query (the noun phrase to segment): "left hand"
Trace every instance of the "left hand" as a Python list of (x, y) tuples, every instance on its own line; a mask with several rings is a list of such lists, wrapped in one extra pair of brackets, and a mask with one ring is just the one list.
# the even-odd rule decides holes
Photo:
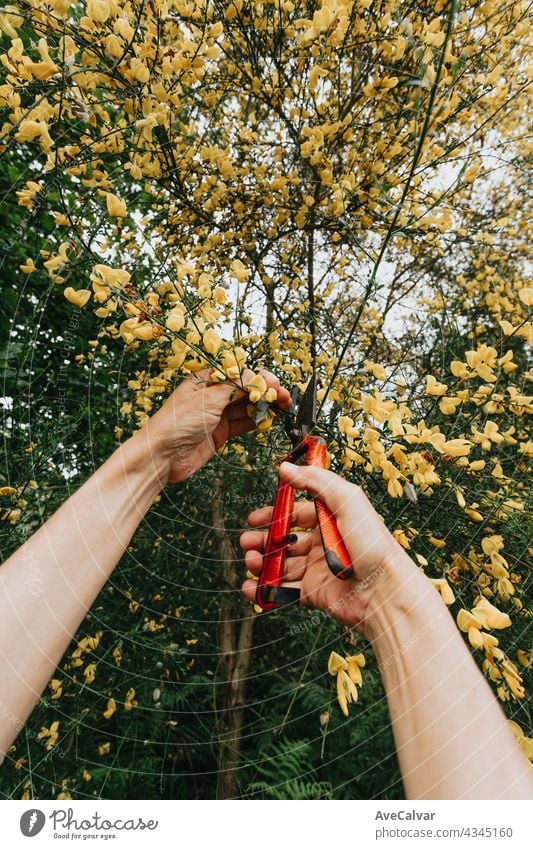
[[(247, 415), (248, 393), (231, 382), (214, 382), (209, 379), (209, 369), (205, 369), (184, 380), (145, 426), (151, 449), (162, 453), (168, 460), (168, 472), (164, 484), (184, 481), (204, 465), (227, 440), (255, 428), (255, 422)], [(260, 372), (268, 387), (276, 390), (278, 394), (276, 405), (281, 409), (288, 409), (291, 405), (290, 393), (280, 386), (279, 379), (269, 372), (262, 370)], [(242, 373), (240, 383), (245, 387), (257, 373), (245, 368)]]

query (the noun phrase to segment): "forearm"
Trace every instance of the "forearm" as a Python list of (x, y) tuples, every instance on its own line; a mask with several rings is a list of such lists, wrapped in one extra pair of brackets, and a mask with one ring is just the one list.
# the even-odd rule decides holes
[(164, 462), (150, 451), (147, 432), (141, 431), (117, 450), (101, 468), (18, 550), (0, 567), (0, 755), (6, 751), (37, 701), (84, 616), (120, 559), (137, 527), (161, 488), (165, 473)]
[(395, 571), (396, 578), (386, 598), (380, 598), (373, 609), (370, 634), (386, 690), (395, 741), (406, 794), (410, 799), (510, 798), (533, 798), (533, 779), (527, 760), (519, 748), (507, 724), (504, 714), (464, 643), (451, 616), (435, 589), (406, 556), (398, 555)]

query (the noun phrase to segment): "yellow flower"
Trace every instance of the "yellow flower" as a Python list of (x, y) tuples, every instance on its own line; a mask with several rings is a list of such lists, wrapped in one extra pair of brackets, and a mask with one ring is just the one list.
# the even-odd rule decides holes
[(458, 378), (463, 379), (468, 378), (472, 374), (469, 370), (466, 364), (460, 361), (453, 360), (450, 365), (450, 369), (453, 375)]
[(351, 681), (359, 686), (363, 684), (361, 670), (366, 665), (366, 661), (363, 652), (356, 655), (346, 657), (347, 667), (347, 671)]
[(124, 703), (124, 710), (129, 711), (136, 707), (138, 703), (135, 699), (135, 688), (130, 688), (127, 692)]
[(84, 670), (84, 675), (88, 683), (90, 684), (94, 682), (96, 674), (96, 666), (94, 663), (88, 665)]
[(519, 724), (512, 720), (508, 720), (508, 723), (512, 732), (520, 747), (524, 752), (530, 761), (533, 761), (533, 739), (526, 737), (522, 729)]
[(117, 708), (115, 700), (111, 697), (108, 701), (106, 710), (101, 714), (107, 719), (111, 718), (116, 711)]
[(22, 142), (39, 139), (41, 148), (44, 153), (49, 153), (54, 145), (49, 135), (47, 123), (43, 121), (27, 120), (22, 121), (16, 134), (15, 139)]
[(533, 653), (518, 649), (517, 652), (517, 656), (519, 663), (523, 666), (530, 669), (533, 665)]
[(245, 267), (241, 261), (237, 259), (232, 262), (230, 266), (230, 272), (233, 277), (240, 283), (245, 283), (249, 276), (249, 270)]
[(386, 380), (386, 373), (383, 365), (366, 360), (364, 364), (365, 369), (371, 373), (375, 377), (379, 380)]
[(108, 213), (110, 217), (119, 217), (124, 218), (127, 213), (127, 209), (125, 201), (119, 198), (111, 192), (106, 192), (106, 204)]
[(111, 747), (111, 743), (110, 742), (106, 742), (104, 743), (99, 745), (98, 747), (98, 751), (101, 756), (107, 755), (110, 751)]
[(136, 339), (147, 341), (151, 340), (153, 337), (153, 324), (149, 321), (145, 321), (139, 322), (137, 318), (131, 318), (122, 322), (119, 329), (120, 334), (128, 345)]
[(474, 502), (472, 506), (464, 508), (464, 512), (474, 521), (482, 522), (484, 517), (479, 511), (474, 508), (478, 505)]
[(28, 274), (35, 272), (37, 270), (34, 262), (32, 258), (27, 258), (25, 262), (19, 266), (20, 270)]
[(489, 556), (496, 554), (504, 547), (503, 539), (501, 535), (493, 535), (482, 538), (481, 545), (483, 552)]
[(130, 282), (130, 273), (123, 269), (118, 269), (102, 264), (96, 264), (93, 269), (90, 276), (91, 282), (120, 290)]
[(42, 727), (37, 736), (36, 740), (46, 739), (46, 743), (45, 747), (49, 752), (57, 742), (58, 738), (58, 731), (60, 723), (59, 721), (54, 721), (50, 726), (50, 728)]
[(483, 626), (482, 621), (474, 615), (465, 609), (461, 609), (457, 616), (457, 624), (460, 630), (468, 634), (468, 638), (471, 645), (475, 648), (480, 649), (484, 647), (483, 637), (480, 630)]
[(212, 370), (212, 379), (219, 380), (223, 380), (227, 377), (235, 380), (239, 378), (241, 373), (245, 366), (246, 360), (246, 353), (242, 347), (236, 345), (235, 349), (222, 351), (220, 357), (219, 365)]
[(318, 82), (320, 78), (327, 76), (328, 72), (317, 64), (310, 68), (308, 85), (310, 91), (314, 91), (317, 87)]
[(433, 375), (426, 375), (426, 389), (425, 391), (427, 395), (441, 396), (445, 394), (448, 388), (446, 384), (439, 383)]
[(349, 716), (348, 704), (357, 702), (358, 696), (357, 689), (346, 672), (342, 670), (340, 670), (337, 675), (337, 698), (342, 711), (345, 716)]
[(444, 540), (437, 538), (433, 535), (429, 533), (428, 538), (429, 541), (434, 547), (439, 548), (443, 548), (446, 546), (446, 542)]
[(216, 355), (223, 343), (221, 338), (217, 332), (214, 329), (210, 328), (203, 334), (203, 346), (206, 352), (212, 355)]
[(150, 72), (148, 67), (143, 60), (137, 57), (133, 57), (130, 62), (130, 68), (133, 79), (143, 84), (147, 83), (150, 78)]
[(337, 423), (340, 433), (347, 435), (350, 429), (354, 428), (354, 421), (352, 417), (344, 415), (338, 417)]
[(466, 359), (469, 366), (484, 380), (488, 382), (494, 382), (496, 379), (493, 369), (497, 366), (497, 352), (495, 348), (483, 344), (476, 350), (466, 352)]
[(62, 687), (62, 682), (58, 679), (52, 679), (49, 684), (49, 686), (52, 692), (51, 700), (56, 700), (60, 698), (63, 692)]
[(348, 704), (357, 701), (358, 695), (356, 684), (362, 685), (362, 679), (360, 670), (365, 664), (365, 660), (362, 653), (354, 656), (344, 658), (334, 651), (329, 655), (328, 666), (328, 672), (333, 676), (337, 676), (336, 687), (337, 685), (337, 698), (342, 711), (345, 716), (349, 715), (348, 708)]
[(448, 582), (445, 578), (438, 578), (434, 579), (430, 579), (432, 584), (438, 591), (443, 601), (446, 605), (450, 605), (454, 603), (455, 597), (453, 591)]
[(249, 394), (250, 403), (255, 403), (260, 400), (263, 395), (267, 390), (267, 385), (262, 375), (258, 374), (244, 387)]
[(462, 457), (468, 455), (472, 447), (469, 441), (465, 439), (457, 438), (455, 439), (449, 440), (442, 443), (442, 452), (448, 454), (452, 457)]
[(453, 396), (449, 397), (442, 397), (439, 403), (439, 408), (444, 415), (451, 415), (455, 414), (457, 406), (460, 404), (462, 399), (458, 396)]
[(165, 323), (167, 328), (174, 332), (178, 332), (183, 329), (185, 322), (185, 307), (181, 304), (174, 307), (168, 314)]
[(473, 442), (481, 445), (482, 450), (490, 451), (492, 447), (492, 443), (499, 444), (504, 441), (504, 436), (498, 432), (499, 428), (497, 423), (492, 421), (486, 421), (485, 423), (483, 432), (481, 432), (474, 427), (472, 429), (473, 436), (472, 437)]
[(528, 307), (533, 306), (533, 287), (525, 287), (519, 290), (518, 295), (521, 301)]
[(328, 661), (328, 671), (330, 675), (336, 675), (339, 670), (343, 670), (347, 671), (348, 667), (348, 663), (344, 658), (334, 651), (333, 650), (330, 654)]
[(63, 293), (65, 298), (71, 303), (79, 308), (83, 308), (89, 300), (92, 294), (90, 290), (84, 289), (76, 290), (71, 287), (66, 287)]
[(481, 622), (483, 627), (494, 629), (502, 629), (511, 626), (512, 622), (508, 614), (502, 612), (489, 602), (487, 598), (482, 598), (472, 609), (472, 614)]
[(34, 78), (40, 80), (45, 80), (52, 76), (58, 72), (58, 67), (52, 60), (50, 56), (47, 42), (45, 38), (41, 38), (38, 42), (37, 48), (42, 61), (36, 62), (30, 61), (27, 66), (31, 71)]
[(86, 9), (88, 17), (96, 23), (103, 23), (108, 20), (111, 13), (111, 7), (108, 0), (87, 0), (87, 7)]
[(400, 545), (406, 549), (410, 549), (410, 543), (408, 538), (403, 529), (399, 528), (393, 531), (392, 535)]

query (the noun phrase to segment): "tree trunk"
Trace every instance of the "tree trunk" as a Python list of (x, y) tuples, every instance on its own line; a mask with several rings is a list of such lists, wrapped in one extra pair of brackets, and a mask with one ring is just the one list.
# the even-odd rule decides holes
[(218, 542), (218, 551), (222, 567), (223, 589), (221, 596), (218, 632), (218, 645), (221, 680), (220, 687), (222, 694), (218, 710), (219, 732), (219, 751), (217, 799), (230, 799), (239, 796), (238, 772), (241, 743), (241, 737), (246, 695), (246, 680), (250, 665), (254, 615), (252, 606), (242, 598), (240, 590), (241, 581), (235, 565), (242, 560), (225, 529), (223, 505), (224, 501), (224, 484), (219, 478), (215, 486), (212, 509), (213, 525)]

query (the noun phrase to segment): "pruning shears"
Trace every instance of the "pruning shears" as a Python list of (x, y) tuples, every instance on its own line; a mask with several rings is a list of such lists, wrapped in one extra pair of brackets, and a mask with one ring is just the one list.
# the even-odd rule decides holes
[[(296, 492), (288, 483), (279, 480), (260, 574), (256, 592), (256, 602), (263, 610), (268, 611), (299, 600), (300, 592), (298, 588), (282, 585), (287, 546), (293, 541), (290, 534)], [(320, 436), (313, 434), (316, 424), (317, 412), (316, 395), (317, 383), (314, 373), (299, 403), (297, 412), (286, 413), (286, 430), (294, 448), (282, 460), (327, 468), (327, 442)], [(326, 561), (334, 576), (345, 580), (353, 575), (353, 567), (333, 514), (321, 499), (315, 497), (314, 502)]]

